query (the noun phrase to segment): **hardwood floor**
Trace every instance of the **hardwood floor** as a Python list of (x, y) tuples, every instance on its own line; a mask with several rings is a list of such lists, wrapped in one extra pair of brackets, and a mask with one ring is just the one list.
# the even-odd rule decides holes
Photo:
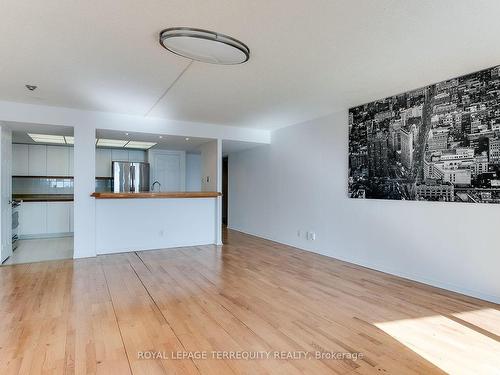
[[(467, 374), (498, 374), (500, 367), (500, 306), (413, 282), (229, 230), (223, 247), (206, 246), (110, 255), (74, 261), (68, 260), (0, 267), (0, 353), (2, 374), (240, 374), (373, 374), (377, 373), (406, 374), (462, 373)], [(361, 358), (313, 359), (316, 355), (325, 356), (331, 353), (363, 353)], [(248, 360), (229, 357), (250, 354), (272, 357)], [(285, 357), (294, 354), (297, 358), (273, 359), (278, 353)], [(308, 359), (298, 352), (307, 352)]]

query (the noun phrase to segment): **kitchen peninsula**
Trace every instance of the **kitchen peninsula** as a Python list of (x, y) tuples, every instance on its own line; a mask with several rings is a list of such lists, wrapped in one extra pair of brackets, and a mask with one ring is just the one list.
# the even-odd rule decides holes
[(95, 198), (96, 222), (96, 248), (97, 254), (103, 254), (199, 245), (215, 244), (217, 240), (217, 201), (221, 193), (210, 191), (201, 191), (197, 192), (96, 192), (90, 195)]

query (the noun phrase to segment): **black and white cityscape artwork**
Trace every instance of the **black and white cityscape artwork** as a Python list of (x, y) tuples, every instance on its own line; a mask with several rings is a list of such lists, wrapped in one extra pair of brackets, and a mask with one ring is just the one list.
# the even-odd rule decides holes
[(484, 203), (500, 203), (500, 66), (495, 67), (359, 106), (349, 110), (349, 196), (355, 198), (438, 201)]

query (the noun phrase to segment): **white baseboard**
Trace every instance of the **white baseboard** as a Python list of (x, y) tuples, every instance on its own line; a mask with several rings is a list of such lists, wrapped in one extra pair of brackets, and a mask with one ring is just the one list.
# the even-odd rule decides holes
[(21, 235), (19, 236), (19, 240), (40, 239), (56, 238), (63, 237), (73, 237), (74, 233), (72, 232), (65, 232), (63, 233), (59, 233), (41, 234), (25, 235)]

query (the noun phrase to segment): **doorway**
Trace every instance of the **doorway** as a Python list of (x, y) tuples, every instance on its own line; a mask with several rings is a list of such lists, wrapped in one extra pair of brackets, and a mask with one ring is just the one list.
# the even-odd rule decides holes
[(7, 122), (2, 129), (1, 137), (2, 191), (1, 197), (2, 213), (2, 264), (6, 265), (73, 258), (73, 178), (74, 140), (72, 127)]
[(224, 227), (227, 227), (228, 223), (228, 158), (226, 155), (222, 160), (222, 223)]

